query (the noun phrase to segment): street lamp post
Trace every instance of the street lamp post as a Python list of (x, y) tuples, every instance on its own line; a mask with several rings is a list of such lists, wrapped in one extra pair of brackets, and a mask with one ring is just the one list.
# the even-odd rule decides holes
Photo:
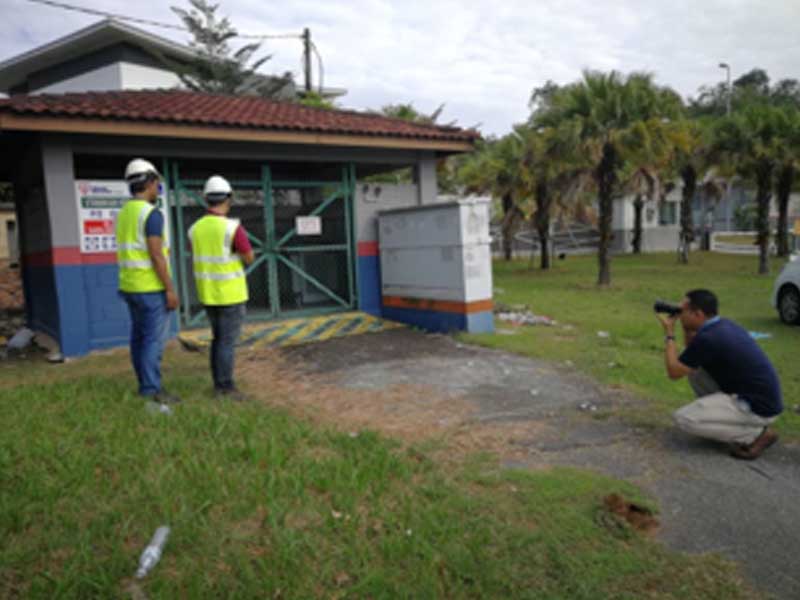
[(726, 63), (723, 62), (719, 64), (719, 67), (725, 69), (727, 74), (726, 83), (727, 98), (726, 99), (726, 115), (730, 115), (731, 109), (731, 97), (732, 93), (731, 86), (731, 75), (730, 66)]

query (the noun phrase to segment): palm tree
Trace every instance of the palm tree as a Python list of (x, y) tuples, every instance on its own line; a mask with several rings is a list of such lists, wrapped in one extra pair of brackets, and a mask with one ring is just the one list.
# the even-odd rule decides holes
[(615, 71), (607, 74), (586, 71), (582, 80), (555, 91), (549, 99), (549, 106), (534, 118), (534, 123), (541, 127), (552, 126), (561, 131), (560, 135), (571, 136), (580, 143), (593, 164), (592, 173), (598, 194), (600, 241), (598, 256), (599, 269), (598, 285), (609, 285), (611, 276), (609, 250), (612, 234), (613, 200), (621, 192), (620, 172), (626, 160), (639, 150), (635, 128), (650, 120), (675, 118), (679, 116), (681, 105), (679, 96), (669, 89), (656, 86), (650, 75), (637, 73), (625, 76)]
[(692, 203), (698, 187), (698, 178), (702, 178), (710, 162), (710, 152), (709, 127), (707, 122), (699, 119), (683, 119), (670, 123), (669, 134), (673, 150), (672, 155), (672, 166), (679, 175), (682, 181), (682, 193), (680, 205), (680, 226), (679, 261), (683, 264), (688, 264), (690, 247), (694, 237), (694, 229), (692, 217)]
[(632, 252), (635, 254), (640, 254), (642, 245), (643, 235), (643, 213), (646, 202), (654, 201), (658, 195), (660, 182), (656, 173), (649, 169), (642, 167), (635, 170), (627, 185), (634, 191), (634, 199), (633, 203), (634, 213), (634, 223), (632, 243)]
[(782, 140), (779, 149), (779, 163), (775, 186), (775, 192), (778, 206), (777, 249), (779, 257), (785, 257), (789, 255), (788, 227), (788, 206), (797, 166), (800, 161), (800, 112), (793, 109), (786, 109), (783, 114), (785, 120), (782, 128)]
[(524, 187), (520, 165), (524, 147), (523, 138), (517, 130), (511, 133), (497, 140), (489, 140), (474, 153), (473, 159), (466, 162), (459, 171), (459, 179), (464, 182), (466, 191), (476, 193), (490, 193), (494, 197), (500, 199), (503, 215), (501, 225), (503, 254), (506, 261), (513, 257), (513, 235), (515, 227), (525, 217), (517, 202), (524, 193)]
[(748, 106), (741, 111), (718, 121), (714, 130), (714, 149), (717, 153), (722, 164), (727, 164), (746, 180), (752, 181), (756, 187), (757, 220), (756, 225), (759, 250), (759, 274), (768, 274), (769, 216), (771, 192), (782, 151), (782, 135), (787, 117), (783, 109), (761, 104)]
[(623, 188), (634, 194), (634, 227), (632, 244), (634, 254), (640, 254), (643, 237), (643, 211), (646, 202), (651, 202), (661, 197), (665, 181), (669, 179), (670, 163), (673, 147), (669, 131), (670, 122), (666, 122), (660, 119), (650, 119), (634, 124), (624, 138), (625, 144), (629, 150), (629, 157), (622, 170)]
[(524, 153), (520, 167), (526, 192), (525, 196), (531, 199), (531, 224), (539, 240), (541, 269), (549, 269), (551, 265), (550, 246), (550, 225), (553, 214), (556, 210), (567, 211), (574, 205), (587, 183), (587, 165), (570, 138), (560, 137), (557, 130), (550, 128), (535, 130), (528, 127), (521, 127), (516, 130), (523, 135), (524, 145)]

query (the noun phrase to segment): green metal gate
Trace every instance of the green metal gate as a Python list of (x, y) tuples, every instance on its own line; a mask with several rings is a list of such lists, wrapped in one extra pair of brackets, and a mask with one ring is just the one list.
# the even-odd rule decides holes
[[(356, 309), (355, 251), (353, 198), (355, 187), (354, 167), (350, 165), (342, 168), (340, 178), (332, 181), (288, 180), (273, 180), (270, 166), (262, 165), (259, 179), (229, 180), (235, 192), (230, 217), (240, 219), (247, 230), (256, 258), (246, 270), (250, 295), (247, 320), (264, 320), (321, 314)], [(190, 226), (206, 212), (201, 190), (205, 180), (181, 178), (179, 161), (165, 161), (166, 184), (175, 236), (174, 267), (181, 300), (181, 323), (185, 328), (205, 325), (205, 313), (197, 297), (192, 271), (192, 259), (187, 234)], [(305, 224), (321, 226), (318, 231), (297, 231), (298, 218), (305, 218)]]

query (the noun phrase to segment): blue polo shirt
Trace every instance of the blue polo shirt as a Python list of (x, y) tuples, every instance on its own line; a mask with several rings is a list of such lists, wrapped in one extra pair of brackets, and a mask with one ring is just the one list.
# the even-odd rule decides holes
[(748, 403), (753, 413), (765, 417), (772, 417), (781, 413), (783, 409), (781, 389), (777, 373), (766, 355), (744, 328), (731, 321), (717, 317), (704, 323), (692, 341), (679, 357), (680, 362), (693, 369), (703, 368), (716, 382), (723, 392), (735, 395)]
[(162, 237), (164, 225), (164, 218), (160, 210), (156, 208), (157, 209), (152, 210), (145, 223), (145, 233), (146, 237)]

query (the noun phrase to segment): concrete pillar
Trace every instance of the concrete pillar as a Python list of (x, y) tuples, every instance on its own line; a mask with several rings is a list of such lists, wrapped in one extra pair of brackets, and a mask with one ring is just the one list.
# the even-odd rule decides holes
[(423, 156), (419, 159), (415, 168), (415, 178), (417, 187), (418, 199), (418, 204), (420, 205), (436, 203), (438, 190), (437, 185), (436, 162), (435, 156), (432, 152)]
[(47, 137), (42, 140), (41, 152), (44, 180), (44, 190), (51, 231), (51, 256), (58, 319), (57, 336), (62, 352), (68, 356), (81, 355), (90, 351), (89, 304), (79, 249), (80, 242), (78, 216), (76, 201), (72, 149), (67, 139), (55, 137)]
[(80, 240), (79, 233), (78, 214), (76, 205), (73, 158), (71, 147), (67, 139), (55, 137), (44, 138), (41, 148), (45, 190), (51, 233), (52, 248), (74, 248), (79, 246)]

